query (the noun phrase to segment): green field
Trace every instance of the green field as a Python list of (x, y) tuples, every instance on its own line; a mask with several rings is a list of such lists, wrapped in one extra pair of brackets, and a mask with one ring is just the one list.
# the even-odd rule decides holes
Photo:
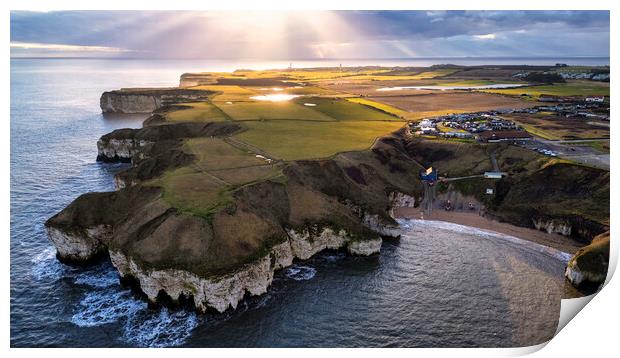
[(167, 172), (161, 177), (153, 180), (148, 184), (162, 187), (164, 200), (176, 207), (194, 214), (205, 217), (229, 202), (231, 198), (230, 194), (236, 187), (260, 180), (276, 177), (282, 173), (277, 165), (267, 163), (264, 159), (260, 159), (254, 154), (234, 147), (219, 138), (195, 138), (186, 140), (183, 149), (188, 153), (195, 155), (197, 159), (193, 164)]
[(337, 121), (332, 122), (292, 121), (279, 120), (277, 121), (254, 121), (245, 123), (249, 130), (236, 135), (239, 140), (260, 148), (278, 158), (286, 160), (294, 160), (329, 157), (339, 152), (368, 149), (377, 137), (385, 135), (402, 127), (404, 123), (395, 121)]
[(313, 109), (313, 107), (308, 107), (294, 101), (283, 101), (279, 102), (263, 101), (256, 101), (252, 102), (243, 102), (221, 103), (216, 103), (218, 107), (230, 117), (235, 120), (245, 121), (250, 120), (269, 120), (292, 119), (314, 121), (333, 121), (334, 119), (324, 114)]
[(221, 139), (215, 138), (193, 138), (185, 141), (183, 150), (186, 152), (195, 155), (197, 160), (195, 165), (204, 170), (217, 170), (253, 166), (266, 164), (264, 160), (258, 158), (252, 153), (241, 150), (232, 146)]
[(548, 85), (532, 86), (508, 89), (501, 89), (481, 90), (484, 92), (512, 95), (528, 95), (534, 97), (538, 97), (542, 95), (561, 96), (610, 96), (609, 83), (605, 83), (589, 81), (577, 81), (558, 84)]
[(441, 77), (449, 75), (459, 71), (458, 69), (438, 69), (436, 70), (426, 71), (413, 76), (412, 75), (412, 79), (427, 79)]
[(368, 106), (344, 99), (322, 98), (312, 97), (314, 98), (303, 98), (295, 100), (300, 104), (309, 103), (317, 105), (311, 108), (328, 116), (336, 120), (358, 120), (381, 121), (389, 121), (400, 120), (400, 119), (383, 111), (378, 110)]
[(191, 87), (193, 89), (197, 89), (213, 91), (218, 92), (213, 98), (214, 102), (241, 101), (249, 101), (251, 96), (261, 94), (245, 87), (238, 86), (232, 85), (205, 85), (201, 86)]
[(212, 104), (207, 102), (202, 102), (198, 103), (191, 103), (183, 104), (183, 106), (187, 106), (189, 108), (171, 112), (166, 114), (166, 120), (172, 122), (214, 122), (227, 120), (228, 118), (219, 108)]
[(363, 98), (356, 97), (354, 98), (347, 98), (346, 100), (348, 101), (375, 108), (379, 110), (393, 115), (402, 118), (406, 118), (409, 112), (403, 110), (390, 105), (378, 102)]

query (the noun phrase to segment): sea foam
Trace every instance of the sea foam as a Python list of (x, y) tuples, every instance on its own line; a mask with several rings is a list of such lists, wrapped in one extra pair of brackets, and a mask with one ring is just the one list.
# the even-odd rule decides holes
[(297, 281), (308, 280), (312, 279), (316, 273), (316, 269), (312, 267), (306, 266), (293, 265), (293, 266), (286, 268), (284, 272), (285, 276), (292, 279)]

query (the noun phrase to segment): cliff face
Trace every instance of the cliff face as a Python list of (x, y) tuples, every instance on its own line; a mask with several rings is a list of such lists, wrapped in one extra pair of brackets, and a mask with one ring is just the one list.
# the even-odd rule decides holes
[(103, 113), (150, 113), (166, 105), (170, 104), (203, 101), (207, 100), (213, 92), (187, 89), (132, 89), (130, 90), (120, 90), (104, 92), (100, 99), (100, 106)]
[(291, 265), (294, 259), (304, 260), (325, 249), (342, 249), (353, 255), (367, 256), (379, 253), (384, 236), (398, 236), (398, 226), (389, 213), (394, 206), (413, 206), (421, 188), (414, 186), (419, 166), (407, 158), (398, 147), (402, 140), (387, 138), (376, 143), (373, 150), (357, 153), (345, 153), (330, 159), (286, 163), (282, 170), (285, 180), (259, 182), (244, 186), (233, 192), (231, 203), (218, 209), (210, 216), (193, 215), (169, 203), (160, 187), (149, 185), (150, 180), (170, 170), (192, 164), (196, 158), (184, 151), (182, 142), (189, 137), (225, 137), (239, 130), (239, 124), (231, 122), (201, 124), (192, 123), (159, 125), (135, 130), (129, 129), (118, 130), (102, 137), (98, 143), (100, 160), (131, 161), (134, 166), (116, 176), (118, 192), (82, 195), (64, 210), (47, 221), (46, 227), (61, 259), (73, 262), (86, 262), (108, 251), (113, 264), (124, 278), (132, 279), (152, 302), (175, 301), (191, 299), (199, 311), (213, 309), (220, 312), (235, 307), (245, 294), (258, 295), (266, 292), (276, 270)]
[[(150, 157), (162, 154), (170, 155), (166, 151), (171, 150), (178, 146), (183, 139), (201, 137), (221, 137), (230, 135), (242, 129), (237, 123), (181, 123), (146, 127), (137, 130), (131, 129), (119, 129), (103, 136), (97, 141), (98, 154), (97, 161), (124, 162), (139, 162)], [(159, 159), (166, 160), (163, 157)]]
[(146, 270), (119, 251), (110, 251), (110, 256), (113, 264), (119, 271), (122, 277), (130, 277), (138, 281), (141, 289), (152, 302), (156, 302), (163, 291), (172, 301), (181, 301), (182, 297), (191, 298), (199, 311), (204, 312), (211, 308), (221, 313), (230, 308), (234, 309), (247, 293), (253, 296), (264, 294), (272, 282), (276, 270), (292, 265), (294, 259), (307, 259), (316, 253), (326, 249), (338, 249), (346, 247), (351, 254), (368, 256), (379, 253), (381, 245), (381, 239), (362, 241), (351, 241), (345, 231), (334, 232), (331, 228), (325, 228), (317, 235), (311, 235), (306, 231), (302, 233), (297, 233), (293, 230), (289, 231), (289, 236), (284, 242), (272, 246), (267, 254), (229, 273), (212, 277), (203, 277), (184, 270), (169, 269), (157, 270)]
[[(456, 204), (471, 201), (479, 203), (485, 208), (486, 215), (511, 224), (563, 235), (587, 244), (595, 236), (609, 229), (609, 171), (573, 164), (539, 155), (533, 151), (505, 144), (487, 145), (470, 144), (466, 151), (454, 144), (413, 139), (405, 146), (409, 155), (426, 166), (432, 166), (438, 169), (440, 174), (455, 177), (479, 174), (492, 169), (490, 157), (495, 156), (500, 170), (507, 174), (500, 180), (483, 179), (477, 178), (453, 181), (448, 184), (439, 184), (437, 189), (438, 197), (443, 200), (449, 199)], [(485, 194), (488, 188), (493, 189), (493, 195)], [(451, 195), (456, 191), (459, 195)]]
[(609, 171), (570, 164), (561, 163), (547, 166), (524, 175), (501, 180), (498, 184), (497, 195), (491, 206), (493, 213), (504, 220), (523, 226), (533, 226), (538, 229), (571, 237), (584, 243), (589, 243), (593, 237), (609, 229), (608, 225), (609, 215), (609, 192), (610, 182)]
[(580, 249), (569, 261), (565, 273), (565, 277), (576, 287), (590, 289), (598, 289), (605, 281), (607, 274), (609, 264), (610, 242), (610, 232), (608, 231), (597, 236), (593, 239), (592, 243)]

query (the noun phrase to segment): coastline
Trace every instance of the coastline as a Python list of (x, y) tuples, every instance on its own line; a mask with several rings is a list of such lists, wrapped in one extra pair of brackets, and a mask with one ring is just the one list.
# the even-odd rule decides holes
[[(424, 220), (442, 221), (462, 225), (494, 232), (515, 237), (559, 250), (574, 255), (584, 244), (580, 243), (573, 239), (557, 234), (551, 234), (531, 228), (525, 228), (494, 220), (475, 213), (463, 211), (454, 211), (434, 210), (431, 215), (424, 215)], [(394, 210), (394, 217), (404, 219), (421, 219), (421, 212), (419, 208), (399, 208)]]

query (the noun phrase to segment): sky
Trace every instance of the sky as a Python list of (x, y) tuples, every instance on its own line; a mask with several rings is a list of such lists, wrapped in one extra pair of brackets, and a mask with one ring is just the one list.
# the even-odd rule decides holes
[(538, 57), (609, 56), (610, 20), (608, 11), (317, 11), (299, 12), (256, 11), (250, 12), (228, 11), (75, 11), (35, 12), (13, 11), (10, 17), (11, 57), (104, 57), (182, 59), (264, 59), (268, 60), (321, 59), (363, 59), (433, 57)]

